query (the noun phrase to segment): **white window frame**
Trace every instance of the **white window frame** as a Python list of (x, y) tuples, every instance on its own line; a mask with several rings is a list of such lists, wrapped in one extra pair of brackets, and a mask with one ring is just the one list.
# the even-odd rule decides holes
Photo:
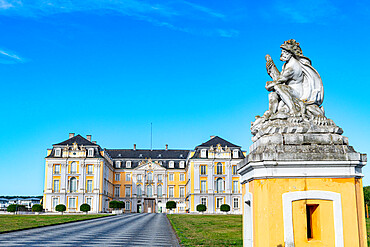
[(130, 173), (126, 173), (125, 179), (127, 180), (125, 181), (131, 181), (131, 174)]
[[(205, 206), (207, 206), (207, 198), (206, 197), (203, 197), (201, 198), (201, 204), (205, 205)], [(205, 200), (203, 201), (203, 200)], [(205, 202), (204, 201), (205, 201)]]
[[(69, 181), (69, 191), (72, 192), (77, 192), (78, 183), (78, 179), (75, 177), (71, 177)], [(75, 182), (73, 185), (72, 182), (75, 181)]]
[[(207, 181), (205, 180), (201, 180), (200, 185), (201, 185), (200, 192), (202, 193), (207, 192)], [(204, 185), (204, 191), (203, 188), (203, 183)]]
[(147, 188), (147, 192), (146, 190), (147, 194), (146, 192), (147, 196), (148, 197), (153, 197), (153, 186), (152, 185), (148, 185)]
[(169, 198), (174, 197), (174, 187), (172, 186), (169, 187), (169, 191), (168, 196), (171, 197)]
[(223, 203), (224, 205), (224, 198), (220, 197), (216, 197), (216, 208), (219, 209), (220, 208)]
[[(59, 164), (55, 164), (54, 167), (54, 174), (60, 174), (61, 172), (61, 165)], [(58, 168), (58, 169), (55, 168), (59, 167)]]
[(162, 197), (163, 195), (163, 186), (159, 184), (157, 187), (157, 195), (158, 197)]
[(185, 168), (185, 162), (184, 161), (180, 161), (179, 169), (180, 168)]
[[(181, 186), (180, 188), (179, 186), (179, 197), (185, 197), (185, 187)], [(182, 192), (183, 190), (183, 194)]]
[(173, 173), (169, 173), (169, 181), (174, 181), (174, 174)]
[(143, 185), (139, 184), (137, 186), (137, 196), (140, 196), (141, 198), (142, 194), (142, 186)]
[[(87, 180), (86, 192), (88, 193), (92, 193), (93, 189), (93, 180)], [(89, 185), (90, 183), (91, 185), (92, 186)]]
[[(93, 165), (87, 165), (87, 174), (93, 174)], [(89, 169), (91, 166), (91, 170)]]
[(125, 189), (125, 197), (131, 197), (131, 187), (130, 186), (126, 186)]
[(131, 161), (126, 161), (126, 168), (131, 168)]
[[(218, 175), (222, 175), (223, 173), (223, 164), (220, 162), (219, 161), (216, 165), (216, 174)], [(220, 169), (221, 172), (219, 174), (219, 167)]]
[[(93, 202), (92, 204), (93, 198), (89, 197), (87, 197), (86, 200), (86, 204), (90, 205), (91, 209), (93, 204)], [(90, 202), (89, 203), (89, 201), (90, 201)]]
[(202, 149), (201, 152), (201, 158), (207, 158), (207, 150), (206, 149)]
[(121, 161), (117, 161), (115, 162), (116, 164), (116, 168), (121, 168)]
[(55, 151), (55, 155), (56, 157), (60, 157), (61, 155), (61, 148), (56, 148)]
[(52, 200), (52, 211), (55, 211), (55, 208), (58, 204), (59, 206), (59, 197), (53, 197)]
[[(201, 165), (200, 168), (200, 174), (202, 175), (206, 175), (207, 173), (207, 166), (205, 165)], [(204, 174), (202, 170), (204, 169)]]
[(143, 178), (142, 174), (138, 174), (137, 177), (137, 182), (142, 182), (142, 176)]
[[(76, 174), (78, 169), (77, 168), (77, 162), (73, 161), (72, 163), (71, 161), (70, 168), (70, 173), (72, 174)], [(74, 168), (76, 169), (73, 169)]]
[(239, 150), (238, 149), (234, 149), (233, 152), (233, 158), (238, 159), (239, 157)]
[[(237, 175), (237, 165), (233, 165), (232, 168), (232, 173), (233, 175)], [(235, 171), (234, 172), (234, 170), (235, 170)]]
[(185, 174), (184, 173), (180, 173), (180, 181), (185, 181)]
[[(231, 189), (233, 189), (233, 193), (239, 193), (239, 181), (233, 180), (233, 185), (232, 183), (233, 188)], [(236, 184), (236, 188), (235, 186)]]
[(88, 157), (93, 157), (94, 155), (94, 149), (93, 148), (89, 148), (88, 151)]
[[(233, 197), (233, 208), (235, 209), (239, 209), (239, 198), (235, 197), (234, 199)], [(236, 208), (235, 205), (235, 204), (237, 204)]]
[(120, 197), (120, 187), (119, 186), (115, 186), (114, 189), (114, 196), (116, 197)]
[(125, 204), (125, 210), (130, 210), (130, 205), (131, 207), (130, 202), (131, 201), (126, 201)]
[(174, 168), (174, 161), (170, 161), (169, 164), (169, 168)]
[(115, 173), (115, 179), (116, 181), (120, 181), (120, 176), (121, 178), (120, 173)]
[(160, 175), (157, 175), (158, 182), (163, 182), (163, 178), (162, 174), (158, 174)]
[[(76, 201), (76, 197), (69, 197), (68, 200), (68, 208), (71, 209), (77, 209)], [(71, 206), (72, 202), (71, 204), (71, 201), (75, 202), (73, 203), (74, 205), (73, 204), (74, 207)]]
[(60, 190), (60, 180), (59, 179), (55, 179), (53, 182), (54, 192), (59, 192)]

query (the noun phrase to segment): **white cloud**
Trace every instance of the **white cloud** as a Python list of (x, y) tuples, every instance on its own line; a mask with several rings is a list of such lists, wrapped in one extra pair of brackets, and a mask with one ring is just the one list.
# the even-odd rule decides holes
[[(69, 13), (82, 11), (87, 12), (91, 12), (101, 15), (108, 14), (114, 12), (125, 16), (129, 16), (138, 19), (149, 22), (155, 25), (162, 26), (175, 30), (193, 33), (212, 33), (212, 35), (217, 35), (225, 37), (234, 37), (239, 33), (234, 30), (220, 29), (216, 21), (225, 21), (225, 15), (210, 8), (183, 0), (160, 1), (158, 0), (81, 0), (77, 1), (71, 0), (0, 0), (0, 15), (14, 15), (37, 18), (62, 13)], [(196, 27), (187, 26), (187, 20), (193, 21), (197, 21)], [(202, 25), (206, 26), (213, 21), (213, 27), (202, 28), (205, 30), (200, 30)]]
[(22, 58), (14, 53), (10, 52), (11, 51), (0, 50), (0, 63), (7, 64), (22, 63), (26, 61), (24, 60), (26, 59)]

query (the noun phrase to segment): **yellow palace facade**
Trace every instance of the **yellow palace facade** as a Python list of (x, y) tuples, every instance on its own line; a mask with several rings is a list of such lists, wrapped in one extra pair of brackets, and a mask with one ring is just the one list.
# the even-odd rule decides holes
[(217, 136), (212, 136), (210, 140), (198, 146), (193, 150), (178, 150), (168, 149), (168, 145), (163, 149), (137, 149), (135, 143), (132, 149), (108, 149), (102, 148), (95, 142), (91, 140), (91, 135), (84, 137), (70, 133), (68, 140), (53, 145), (53, 149), (48, 149), (45, 165), (44, 207), (46, 211), (53, 212), (57, 204), (65, 204), (68, 212), (78, 212), (81, 204), (86, 203), (90, 205), (92, 212), (109, 212), (109, 201), (116, 200), (125, 202), (124, 212), (166, 212), (166, 201), (177, 201), (175, 212), (183, 213), (188, 212), (196, 212), (196, 205), (203, 204), (207, 206), (207, 213), (218, 213), (221, 205), (226, 204), (230, 205), (232, 213), (241, 214), (241, 196), (240, 177), (237, 173), (237, 165), (245, 156), (240, 147), (229, 142)]

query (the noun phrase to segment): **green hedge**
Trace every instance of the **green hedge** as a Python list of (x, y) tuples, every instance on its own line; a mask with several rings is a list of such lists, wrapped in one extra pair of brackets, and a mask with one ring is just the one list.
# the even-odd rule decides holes
[(43, 206), (39, 204), (36, 204), (32, 206), (32, 212), (42, 212), (43, 210)]
[(199, 212), (203, 212), (207, 210), (207, 207), (203, 204), (198, 204), (196, 208), (197, 211)]
[(109, 208), (118, 209), (124, 208), (125, 207), (125, 203), (121, 201), (110, 201), (109, 204)]
[(62, 212), (66, 211), (66, 206), (64, 204), (60, 204), (56, 206), (55, 209), (56, 211), (60, 212), (64, 213)]
[(221, 211), (225, 212), (229, 212), (230, 210), (230, 206), (227, 204), (222, 204), (220, 208)]
[(8, 206), (7, 209), (8, 213), (9, 212), (24, 211), (25, 210), (25, 206), (23, 205), (16, 204), (12, 204)]
[(175, 208), (176, 208), (176, 202), (174, 201), (168, 201), (166, 204), (166, 208), (171, 210)]
[(91, 210), (91, 206), (88, 204), (81, 204), (80, 207), (80, 211), (84, 212), (88, 213), (87, 212)]

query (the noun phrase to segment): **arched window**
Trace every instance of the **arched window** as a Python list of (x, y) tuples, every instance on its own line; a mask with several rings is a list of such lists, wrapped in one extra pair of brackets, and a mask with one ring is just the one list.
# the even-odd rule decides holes
[(71, 165), (71, 173), (77, 173), (77, 163), (76, 162), (72, 162)]
[(139, 183), (139, 185), (137, 185), (137, 194), (138, 196), (142, 196), (142, 187)]
[(74, 177), (73, 176), (70, 180), (70, 192), (76, 192), (77, 190), (77, 179)]
[(157, 195), (158, 197), (162, 197), (162, 185), (158, 185), (157, 190)]
[(222, 163), (218, 162), (220, 163), (217, 163), (217, 174), (222, 174)]
[(216, 181), (216, 185), (217, 193), (222, 193), (224, 189), (224, 182), (222, 178), (218, 178)]
[(147, 197), (152, 197), (153, 193), (152, 192), (152, 185), (148, 185), (147, 188)]
[(148, 172), (150, 173), (147, 174), (148, 182), (152, 182), (152, 173)]

